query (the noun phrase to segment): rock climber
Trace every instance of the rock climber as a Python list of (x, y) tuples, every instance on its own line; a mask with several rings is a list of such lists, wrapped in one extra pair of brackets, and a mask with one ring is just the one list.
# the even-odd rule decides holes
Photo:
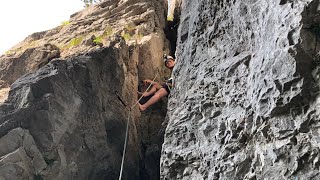
[[(157, 102), (158, 101), (163, 97), (169, 95), (171, 89), (173, 84), (172, 79), (171, 77), (167, 82), (162, 84), (158, 82), (153, 82), (153, 81), (149, 79), (143, 80), (144, 84), (148, 84), (152, 83), (152, 88), (142, 96), (146, 97), (149, 96), (153, 94), (154, 94), (146, 103), (142, 104), (139, 103), (139, 107), (140, 111), (144, 111), (145, 110), (150, 106)], [(174, 68), (175, 64), (175, 59), (171, 56), (169, 56), (165, 55), (164, 60), (165, 65), (168, 69), (172, 70)]]

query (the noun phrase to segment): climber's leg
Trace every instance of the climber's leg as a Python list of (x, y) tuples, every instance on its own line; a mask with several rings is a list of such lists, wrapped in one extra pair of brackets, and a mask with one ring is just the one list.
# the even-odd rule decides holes
[(158, 90), (146, 103), (142, 105), (139, 102), (139, 107), (140, 111), (144, 111), (145, 110), (150, 106), (157, 102), (158, 101), (163, 97), (168, 95), (168, 93), (166, 89), (164, 88), (162, 88)]

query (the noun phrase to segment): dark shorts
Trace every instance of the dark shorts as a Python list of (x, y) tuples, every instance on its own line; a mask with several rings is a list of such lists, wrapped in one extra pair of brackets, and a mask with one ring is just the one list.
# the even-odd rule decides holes
[(166, 83), (162, 85), (162, 89), (163, 87), (167, 92), (169, 96), (170, 93), (170, 88), (169, 87)]
[(141, 104), (145, 104), (154, 94), (144, 97), (142, 97), (139, 102)]

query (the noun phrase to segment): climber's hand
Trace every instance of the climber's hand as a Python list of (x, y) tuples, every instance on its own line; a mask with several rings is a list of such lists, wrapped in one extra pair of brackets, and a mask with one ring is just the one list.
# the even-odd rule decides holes
[(152, 80), (148, 79), (144, 80), (143, 79), (143, 83), (146, 85), (152, 83)]

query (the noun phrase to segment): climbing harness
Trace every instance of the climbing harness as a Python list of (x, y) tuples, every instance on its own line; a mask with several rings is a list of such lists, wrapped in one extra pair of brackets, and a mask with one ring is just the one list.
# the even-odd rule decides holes
[(139, 102), (144, 96), (144, 95), (149, 89), (152, 85), (156, 78), (158, 74), (158, 72), (156, 75), (145, 91), (133, 106), (130, 107), (128, 115), (126, 129), (125, 140), (123, 149), (122, 158), (121, 167), (120, 171), (119, 180), (121, 180), (122, 176), (124, 161), (126, 152), (127, 140), (128, 136), (129, 122), (132, 110)]

